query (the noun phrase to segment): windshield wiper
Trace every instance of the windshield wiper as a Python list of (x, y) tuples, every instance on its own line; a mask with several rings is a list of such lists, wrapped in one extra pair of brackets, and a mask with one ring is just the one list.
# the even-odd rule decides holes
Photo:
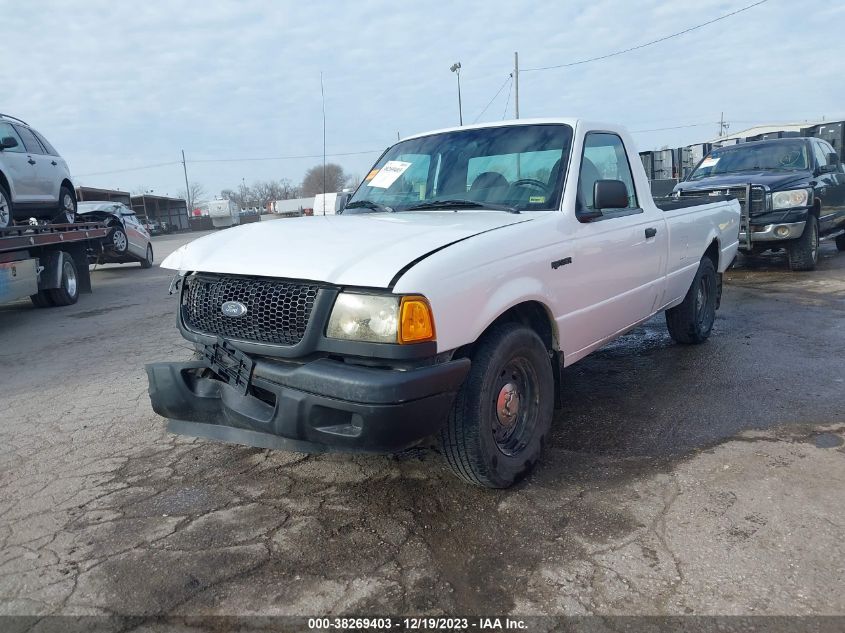
[(371, 209), (378, 212), (394, 212), (394, 208), (368, 200), (358, 200), (345, 205), (344, 209), (365, 208)]
[(497, 204), (467, 200), (456, 199), (452, 200), (433, 200), (409, 206), (400, 210), (448, 209), (453, 208), (478, 209), (489, 209), (506, 211), (510, 213), (519, 214), (519, 209), (515, 207), (501, 204)]

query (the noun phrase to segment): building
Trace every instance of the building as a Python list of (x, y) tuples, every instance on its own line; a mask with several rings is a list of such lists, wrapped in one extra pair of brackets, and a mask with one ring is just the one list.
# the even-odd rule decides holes
[(83, 187), (81, 186), (76, 188), (76, 197), (79, 202), (101, 201), (118, 202), (122, 203), (129, 207), (131, 206), (131, 197), (130, 193), (118, 190), (113, 190), (90, 187)]
[(191, 228), (189, 221), (187, 205), (185, 199), (145, 194), (131, 196), (131, 207), (139, 218), (153, 219), (167, 223), (171, 230), (187, 230)]

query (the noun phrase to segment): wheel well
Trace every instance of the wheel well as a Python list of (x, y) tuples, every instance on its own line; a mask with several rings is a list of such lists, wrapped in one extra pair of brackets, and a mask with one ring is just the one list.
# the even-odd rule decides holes
[[(548, 309), (542, 303), (535, 301), (526, 301), (511, 307), (494, 320), (479, 337), (479, 341), (493, 326), (504, 323), (517, 323), (527, 326), (537, 334), (549, 352), (555, 386), (555, 408), (561, 408), (561, 370), (563, 363), (563, 355), (559, 348), (555, 325)], [(453, 357), (471, 357), (475, 343), (456, 349)]]
[(67, 187), (70, 191), (76, 201), (76, 193), (74, 188), (71, 182), (67, 179), (63, 179), (62, 184), (61, 182), (61, 187)]
[(715, 269), (718, 271), (719, 267), (720, 252), (720, 248), (719, 243), (717, 239), (713, 239), (713, 240), (708, 247), (704, 253), (704, 257), (709, 257), (713, 263)]
[(3, 173), (3, 172), (0, 171), (0, 186), (2, 186), (9, 194), (11, 197), (11, 189), (9, 185), (8, 181)]
[(821, 199), (817, 197), (816, 198), (812, 206), (811, 212), (815, 215), (817, 219), (820, 217), (821, 205)]

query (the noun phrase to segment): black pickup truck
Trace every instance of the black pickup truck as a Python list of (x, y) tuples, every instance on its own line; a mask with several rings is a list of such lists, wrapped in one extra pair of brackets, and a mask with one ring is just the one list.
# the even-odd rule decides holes
[(816, 138), (784, 138), (742, 143), (715, 149), (702, 160), (685, 180), (675, 185), (674, 196), (734, 196), (744, 208), (740, 236), (740, 248), (747, 254), (758, 254), (768, 250), (786, 249), (791, 270), (798, 271), (812, 270), (817, 264), (819, 240), (835, 238), (838, 249), (845, 252), (845, 170), (839, 156), (826, 141)]

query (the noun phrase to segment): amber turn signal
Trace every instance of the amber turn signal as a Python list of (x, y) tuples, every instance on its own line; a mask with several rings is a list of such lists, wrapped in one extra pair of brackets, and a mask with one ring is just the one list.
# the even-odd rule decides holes
[(402, 296), (400, 311), (400, 325), (398, 334), (399, 342), (403, 344), (408, 343), (415, 343), (434, 340), (435, 336), (434, 322), (430, 306), (425, 298), (420, 296)]

